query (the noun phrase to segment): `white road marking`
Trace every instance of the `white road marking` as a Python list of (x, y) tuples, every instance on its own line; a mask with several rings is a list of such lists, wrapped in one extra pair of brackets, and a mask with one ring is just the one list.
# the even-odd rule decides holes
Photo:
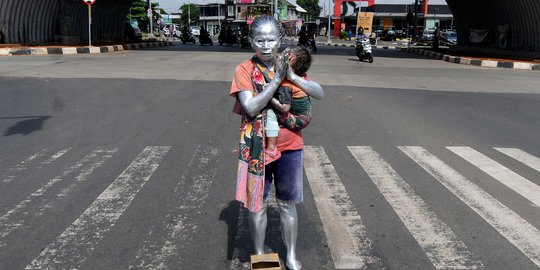
[(483, 171), (492, 177), (532, 202), (537, 206), (540, 207), (540, 187), (527, 179), (521, 176), (502, 165), (479, 152), (469, 147), (445, 147), (448, 149), (458, 155)]
[(92, 253), (99, 241), (103, 239), (129, 205), (135, 196), (150, 178), (153, 173), (158, 167), (160, 162), (169, 150), (170, 146), (155, 146), (151, 147), (146, 147), (136, 158), (82, 214), (52, 243), (45, 248), (25, 269), (78, 269), (86, 259), (88, 255)]
[(519, 149), (515, 148), (493, 148), (496, 150), (513, 158), (534, 169), (540, 172), (540, 158), (539, 158)]
[(27, 169), (28, 165), (32, 164), (37, 159), (42, 157), (46, 154), (47, 150), (48, 149), (43, 149), (21, 162), (14, 167), (10, 168), (7, 174), (2, 180), (3, 183), (9, 183), (15, 180), (17, 173), (18, 173)]
[[(208, 197), (209, 192), (209, 188), (213, 182), (217, 168), (211, 164), (219, 152), (216, 148), (208, 147), (202, 149), (198, 148), (193, 155), (177, 184), (174, 190), (172, 198), (167, 204), (167, 213), (160, 224), (166, 224), (164, 229), (156, 224), (154, 224), (149, 231), (143, 245), (138, 251), (134, 262), (130, 263), (129, 269), (174, 269), (171, 264), (183, 265), (182, 261), (186, 259), (181, 257), (180, 249), (185, 248), (184, 244), (188, 241), (188, 238), (196, 232), (198, 228), (197, 224), (193, 224), (189, 222), (188, 217), (199, 210), (205, 203)], [(187, 177), (193, 177), (193, 179), (187, 179)]]
[(322, 147), (314, 146), (307, 146), (304, 148), (305, 154), (305, 161), (304, 166), (320, 217), (333, 260), (336, 269), (363, 269), (372, 264), (379, 263), (379, 259), (371, 255), (372, 251), (372, 246), (371, 242), (366, 235), (364, 226), (360, 216), (350, 200), (349, 196), (338, 175)]
[(437, 269), (481, 269), (485, 266), (473, 257), (473, 255), (466, 246), (445, 223), (438, 219), (435, 213), (431, 211), (427, 205), (414, 191), (395, 171), (388, 163), (384, 160), (369, 146), (349, 146), (348, 149), (364, 169), (392, 207), (424, 251), (435, 267)]
[(47, 160), (42, 162), (39, 167), (42, 167), (44, 165), (49, 164), (53, 162), (64, 155), (65, 154), (70, 150), (71, 150), (71, 147), (69, 147), (61, 150), (54, 154), (48, 159)]
[(79, 170), (80, 172), (76, 179), (83, 180), (97, 168), (115, 153), (117, 148), (109, 150), (99, 149), (93, 151), (75, 164), (62, 172), (57, 176), (49, 181), (43, 186), (31, 194), (12, 209), (2, 216), (0, 218), (0, 246), (2, 246), (1, 240), (16, 230), (22, 228), (28, 216), (30, 215), (35, 217), (41, 215), (44, 211), (52, 206), (54, 202), (47, 203), (45, 198), (43, 196), (56, 184), (65, 179), (67, 175)]
[(456, 196), (466, 204), (486, 221), (517, 248), (534, 263), (540, 267), (540, 231), (516, 213), (497, 200), (442, 161), (421, 147), (417, 146), (398, 147), (401, 150), (435, 178)]

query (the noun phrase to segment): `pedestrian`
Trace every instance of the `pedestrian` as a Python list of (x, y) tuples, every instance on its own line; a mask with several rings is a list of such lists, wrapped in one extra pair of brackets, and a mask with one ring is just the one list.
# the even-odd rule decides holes
[(433, 33), (433, 42), (432, 46), (433, 50), (438, 51), (439, 47), (441, 32), (440, 34), (439, 24), (437, 21), (435, 24), (435, 29)]
[(349, 41), (351, 41), (351, 39), (353, 35), (352, 31), (353, 30), (349, 29), (348, 34)]
[[(298, 219), (295, 204), (303, 202), (303, 140), (301, 131), (292, 131), (286, 128), (280, 128), (276, 145), (281, 154), (281, 158), (264, 167), (264, 154), (265, 128), (264, 117), (266, 113), (264, 109), (270, 101), (282, 81), (286, 78), (310, 96), (316, 99), (324, 98), (324, 92), (321, 86), (317, 83), (296, 75), (290, 71), (288, 59), (285, 55), (279, 55), (277, 51), (281, 44), (280, 40), (282, 35), (280, 26), (274, 18), (269, 16), (260, 16), (253, 21), (249, 35), (252, 47), (255, 52), (255, 56), (241, 63), (236, 67), (230, 91), (230, 95), (236, 99), (234, 112), (240, 114), (242, 119), (239, 152), (239, 161), (237, 170), (236, 197), (249, 211), (249, 221), (250, 231), (256, 254), (265, 254), (264, 248), (267, 220), (268, 195), (273, 181), (276, 189), (276, 197), (280, 214), (282, 235), (286, 245), (287, 251), (286, 265), (289, 269), (296, 270), (303, 269), (296, 256), (296, 246), (298, 230)], [(268, 74), (268, 79), (265, 78), (264, 74)]]

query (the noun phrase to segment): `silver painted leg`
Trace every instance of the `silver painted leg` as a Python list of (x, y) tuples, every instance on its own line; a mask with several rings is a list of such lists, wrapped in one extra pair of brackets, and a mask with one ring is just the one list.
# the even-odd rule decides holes
[(256, 255), (260, 255), (265, 253), (264, 248), (265, 237), (267, 225), (267, 216), (268, 200), (263, 202), (261, 211), (257, 212), (249, 212), (249, 224), (252, 241), (254, 245)]
[(289, 269), (294, 270), (300, 270), (302, 267), (301, 263), (296, 259), (296, 245), (298, 230), (298, 220), (297, 216), (296, 205), (294, 202), (278, 200), (278, 204), (280, 213), (281, 226), (283, 238), (286, 244), (287, 250), (287, 258), (286, 265)]

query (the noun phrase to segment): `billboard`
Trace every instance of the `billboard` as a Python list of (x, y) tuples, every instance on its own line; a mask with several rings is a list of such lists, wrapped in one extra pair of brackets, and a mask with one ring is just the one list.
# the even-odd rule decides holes
[(364, 30), (364, 34), (368, 34), (372, 32), (373, 16), (373, 12), (358, 12), (357, 19), (357, 27), (356, 32), (358, 32), (358, 28), (361, 26)]

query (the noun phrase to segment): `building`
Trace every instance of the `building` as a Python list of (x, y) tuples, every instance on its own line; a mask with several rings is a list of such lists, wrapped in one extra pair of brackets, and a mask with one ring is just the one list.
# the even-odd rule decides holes
[(211, 35), (217, 35), (221, 27), (222, 23), (226, 21), (227, 7), (224, 3), (215, 2), (217, 3), (212, 3), (201, 5), (199, 5), (199, 25), (204, 26)]
[[(222, 3), (212, 3), (199, 5), (200, 12), (199, 17), (199, 25), (205, 27), (212, 34), (217, 34), (222, 27), (230, 27), (234, 29), (240, 28), (251, 22), (258, 15), (273, 15), (273, 1), (245, 0), (226, 0)], [(301, 7), (293, 0), (280, 0), (278, 3), (278, 14), (279, 20), (283, 23), (286, 33), (295, 35), (300, 22), (303, 21), (305, 16), (306, 10)]]
[[(366, 29), (368, 33), (372, 31), (381, 30), (392, 29), (404, 34), (410, 33), (414, 24), (412, 20), (408, 21), (407, 17), (414, 14), (414, 1), (410, 4), (378, 4), (377, 1), (369, 1), (367, 6), (362, 6), (361, 8), (349, 9), (349, 12), (342, 17), (342, 24), (341, 29), (347, 31), (350, 29), (354, 32), (357, 27), (357, 15), (358, 11), (365, 12), (369, 12), (373, 14), (373, 22), (371, 29)], [(439, 5), (429, 5), (427, 0), (425, 1), (419, 1), (418, 10), (418, 19), (417, 24), (419, 31), (425, 28), (435, 28), (435, 23), (439, 23), (440, 28), (445, 29), (454, 28), (454, 19), (451, 11), (448, 5), (443, 4)]]

